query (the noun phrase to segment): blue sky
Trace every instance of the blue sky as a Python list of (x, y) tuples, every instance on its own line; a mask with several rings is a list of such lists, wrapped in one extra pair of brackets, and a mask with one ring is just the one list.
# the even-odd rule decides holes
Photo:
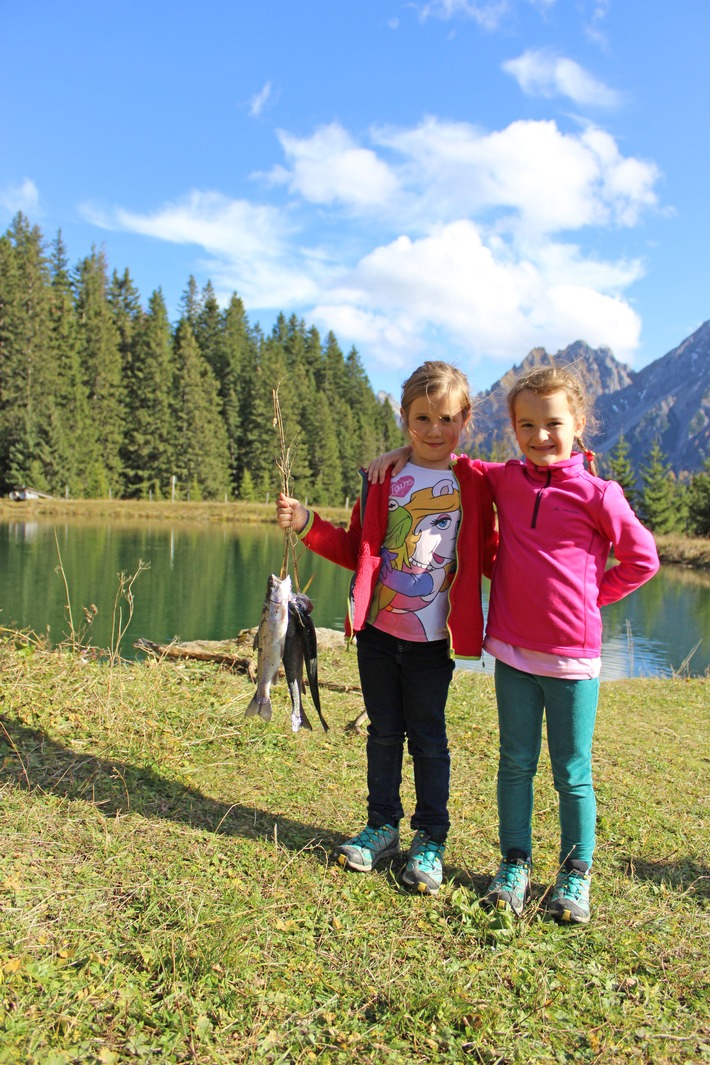
[(402, 380), (425, 357), (447, 358), (468, 372), (474, 391), (485, 389), (536, 345), (554, 352), (578, 339), (608, 347), (637, 370), (672, 349), (710, 316), (709, 91), (710, 2), (704, 0), (444, 0), (204, 0), (198, 5), (173, 1), (0, 0), (0, 100), (0, 232), (20, 209), (52, 240), (60, 228), (73, 266), (95, 246), (104, 248), (111, 271), (129, 269), (144, 302), (160, 286), (174, 321), (189, 277), (212, 283), (222, 303), (235, 291), (243, 298), (250, 321), (269, 331), (279, 310), (334, 333), (345, 351), (356, 345), (373, 386), (398, 394)]

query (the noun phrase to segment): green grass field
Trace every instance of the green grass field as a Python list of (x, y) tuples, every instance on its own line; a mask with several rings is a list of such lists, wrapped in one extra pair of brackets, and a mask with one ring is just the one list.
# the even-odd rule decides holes
[[(497, 737), (492, 679), (469, 673), (455, 674), (449, 705), (453, 768), (450, 835), (444, 885), (437, 899), (410, 895), (399, 885), (400, 860), (372, 874), (345, 873), (331, 858), (332, 847), (362, 825), (365, 799), (365, 740), (347, 727), (361, 709), (358, 691), (321, 693), (331, 732), (291, 733), (286, 685), (276, 688), (272, 723), (243, 717), (253, 687), (246, 676), (201, 663), (150, 662), (113, 665), (37, 646), (21, 637), (0, 642), (2, 713), (0, 717), (0, 1063), (168, 1063), (295, 1062), (670, 1063), (710, 1061), (710, 833), (708, 828), (710, 691), (708, 679), (603, 683), (595, 750), (599, 818), (590, 926), (567, 928), (544, 920), (544, 894), (555, 878), (557, 842), (556, 799), (544, 757), (536, 793), (534, 903), (515, 926), (480, 910), (478, 900), (497, 864), (495, 781)], [(355, 652), (322, 652), (321, 681), (356, 685)], [(405, 808), (412, 809), (411, 764), (406, 760)]]

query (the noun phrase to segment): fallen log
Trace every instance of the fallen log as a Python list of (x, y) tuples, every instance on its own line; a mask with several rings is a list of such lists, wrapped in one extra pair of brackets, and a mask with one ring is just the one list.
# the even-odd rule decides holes
[[(246, 673), (252, 682), (257, 683), (257, 662), (252, 650), (256, 627), (240, 631), (235, 639), (218, 641), (198, 640), (160, 644), (143, 637), (134, 641), (133, 647), (161, 659), (188, 659), (218, 664), (238, 672)], [(319, 648), (335, 649), (346, 646), (344, 634), (333, 629), (317, 628), (316, 632)], [(328, 690), (344, 693), (352, 692), (361, 693), (361, 686), (320, 680), (319, 686)], [(363, 723), (368, 716), (364, 711), (346, 727), (361, 735)], [(283, 667), (278, 674), (283, 677)]]

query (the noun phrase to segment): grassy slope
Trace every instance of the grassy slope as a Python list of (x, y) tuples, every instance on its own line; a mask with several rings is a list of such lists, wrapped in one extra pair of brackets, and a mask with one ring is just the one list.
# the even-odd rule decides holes
[[(536, 792), (536, 901), (515, 928), (482, 914), (476, 901), (497, 863), (495, 802), (496, 720), (491, 679), (473, 674), (456, 674), (450, 702), (453, 826), (448, 848), (445, 886), (436, 900), (410, 896), (398, 884), (399, 862), (372, 875), (347, 874), (330, 860), (331, 847), (363, 821), (365, 740), (345, 727), (361, 710), (358, 693), (322, 692), (332, 731), (291, 734), (284, 686), (277, 689), (272, 723), (242, 716), (252, 688), (248, 678), (200, 664), (149, 663), (112, 667), (31, 646), (1, 642), (0, 793), (3, 813), (0, 867), (0, 1062), (57, 1065), (63, 1062), (325, 1062), (643, 1062), (666, 1063), (710, 1061), (709, 947), (708, 680), (635, 681), (604, 684), (595, 751), (599, 806), (599, 840), (593, 888), (593, 922), (586, 928), (563, 928), (544, 920), (540, 897), (555, 876), (556, 804), (544, 755)], [(323, 652), (320, 679), (355, 682), (355, 653)], [(406, 760), (405, 807), (412, 808), (411, 765)]]

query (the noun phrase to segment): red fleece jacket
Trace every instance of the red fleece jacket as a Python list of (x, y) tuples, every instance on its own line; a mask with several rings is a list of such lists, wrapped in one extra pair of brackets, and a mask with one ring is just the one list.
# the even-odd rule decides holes
[[(447, 620), (452, 658), (479, 658), (481, 653), (483, 634), (483, 616), (481, 604), (481, 576), (491, 576), (498, 540), (495, 524), (492, 493), (483, 471), (466, 462), (453, 461), (451, 468), (460, 490), (461, 517), (456, 546), (457, 569), (449, 591), (449, 611)], [(369, 484), (363, 470), (363, 490), (353, 509), (348, 528), (334, 526), (312, 511), (299, 537), (311, 551), (353, 572), (345, 628), (348, 638), (364, 627), (380, 569), (380, 551), (386, 535), (391, 475), (387, 474), (384, 484)]]

